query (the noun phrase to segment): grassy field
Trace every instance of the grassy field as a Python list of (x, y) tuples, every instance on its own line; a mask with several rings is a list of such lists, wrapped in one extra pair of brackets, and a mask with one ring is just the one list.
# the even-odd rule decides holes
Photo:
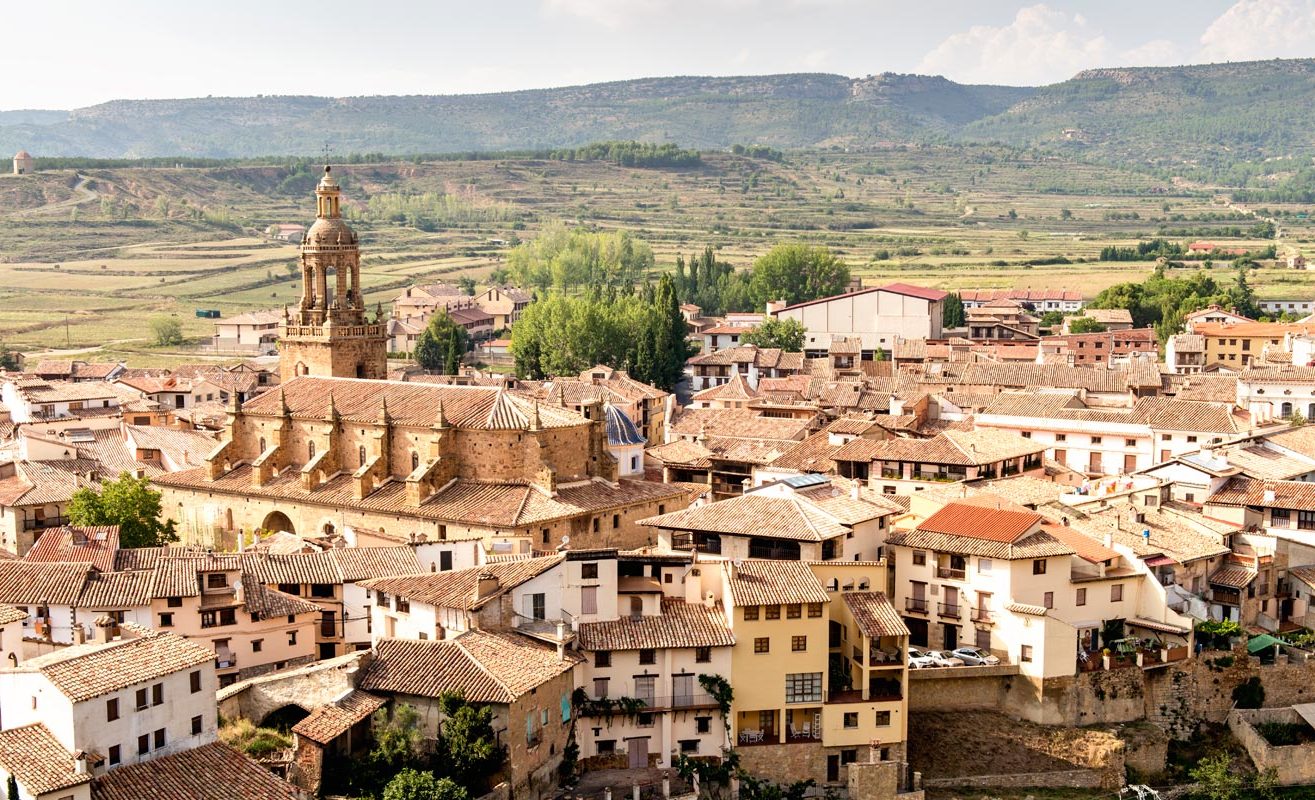
[[(990, 146), (791, 153), (781, 162), (712, 153), (697, 170), (629, 169), (610, 164), (499, 160), (340, 166), (347, 212), (362, 237), (365, 298), (385, 305), (409, 283), (470, 277), (482, 282), (503, 257), (509, 242), (531, 238), (543, 223), (557, 219), (604, 229), (627, 229), (652, 244), (661, 269), (670, 269), (676, 255), (715, 246), (723, 260), (745, 266), (781, 239), (828, 245), (868, 284), (899, 280), (951, 289), (1024, 287), (1077, 289), (1090, 297), (1111, 284), (1143, 278), (1153, 263), (1100, 263), (1100, 250), (1164, 234), (1177, 242), (1201, 239), (1260, 247), (1272, 243), (1225, 235), (1235, 228), (1245, 231), (1270, 213), (1305, 209), (1237, 209), (1227, 202), (1227, 189), (1164, 181), (1134, 171), (1061, 161)], [(0, 177), (0, 342), (28, 351), (49, 348), (108, 348), (104, 354), (142, 364), (165, 356), (146, 348), (147, 321), (158, 314), (175, 315), (195, 342), (209, 336), (213, 325), (194, 316), (195, 309), (215, 309), (226, 315), (292, 303), (298, 294), (295, 246), (269, 242), (259, 234), (270, 223), (311, 221), (313, 178), (273, 166), (198, 169), (131, 168)], [(370, 200), (427, 194), (442, 195), (452, 211), (421, 229), (371, 213)], [(1315, 274), (1265, 267), (1251, 281), (1261, 298), (1305, 298), (1315, 289)], [(1291, 215), (1282, 217), (1280, 247), (1315, 255), (1315, 228)], [(1028, 264), (1062, 257), (1070, 264)]]

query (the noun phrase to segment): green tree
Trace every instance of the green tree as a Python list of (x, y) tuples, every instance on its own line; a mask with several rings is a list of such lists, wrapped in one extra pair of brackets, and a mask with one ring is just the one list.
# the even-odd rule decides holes
[(850, 270), (825, 247), (815, 247), (797, 243), (781, 243), (756, 260), (753, 266), (751, 281), (752, 294), (758, 305), (770, 300), (784, 300), (788, 305), (842, 293), (849, 284)]
[(154, 344), (161, 347), (182, 345), (183, 341), (182, 326), (178, 319), (170, 316), (158, 316), (151, 319), (149, 324)]
[(13, 351), (2, 341), (0, 341), (0, 370), (5, 370), (12, 371), (18, 369), (18, 362)]
[(1069, 332), (1075, 334), (1102, 332), (1106, 332), (1107, 326), (1089, 317), (1081, 316), (1072, 318), (1069, 322)]
[(691, 353), (687, 338), (688, 328), (679, 308), (679, 301), (674, 282), (669, 274), (664, 274), (659, 281), (652, 315), (654, 328), (654, 365), (651, 381), (655, 386), (671, 391), (682, 377), (685, 364)]
[(120, 530), (120, 546), (126, 548), (160, 546), (177, 540), (174, 520), (161, 521), (162, 512), (161, 493), (151, 490), (148, 478), (137, 478), (124, 471), (118, 479), (101, 483), (98, 488), (82, 487), (71, 494), (68, 510), (70, 523), (77, 526), (93, 526), (118, 525)]
[(965, 325), (965, 309), (960, 295), (956, 292), (949, 292), (943, 304), (943, 328), (958, 328)]
[(469, 795), (466, 789), (448, 778), (437, 778), (433, 772), (423, 771), (408, 768), (400, 771), (389, 781), (383, 792), (382, 800), (468, 800)]
[(778, 348), (788, 352), (803, 352), (807, 331), (806, 327), (798, 320), (769, 317), (760, 324), (741, 335), (741, 341), (745, 344), (752, 344), (762, 348)]
[(493, 709), (486, 705), (481, 706), (468, 703), (459, 692), (445, 692), (438, 700), (444, 718), (441, 727), (439, 740), (438, 761), (453, 780), (466, 790), (482, 795), (487, 788), (489, 778), (499, 770), (505, 758), (505, 751), (498, 743), (493, 727)]
[(461, 355), (465, 354), (467, 343), (467, 334), (464, 328), (451, 319), (445, 310), (440, 309), (433, 314), (418, 338), (413, 356), (417, 363), (424, 369), (445, 374), (455, 374), (459, 369)]
[(476, 293), (476, 282), (472, 277), (463, 275), (457, 279), (457, 284), (465, 295), (472, 296)]
[(1199, 786), (1199, 793), (1209, 800), (1235, 800), (1241, 796), (1246, 782), (1244, 776), (1232, 767), (1232, 760), (1227, 753), (1217, 752), (1202, 759), (1189, 773), (1191, 777)]

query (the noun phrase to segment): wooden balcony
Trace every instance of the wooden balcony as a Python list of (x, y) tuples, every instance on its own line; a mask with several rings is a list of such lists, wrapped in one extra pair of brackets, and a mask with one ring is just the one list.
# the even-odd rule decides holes
[(954, 604), (938, 603), (938, 612), (939, 616), (954, 619), (960, 619), (962, 606), (958, 604)]

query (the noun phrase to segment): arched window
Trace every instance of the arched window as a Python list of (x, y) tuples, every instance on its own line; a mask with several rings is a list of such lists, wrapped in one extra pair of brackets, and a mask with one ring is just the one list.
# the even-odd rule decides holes
[(411, 467), (412, 471), (418, 470), (419, 462), (419, 457), (418, 452), (413, 450), (411, 453)]
[(308, 459), (312, 461), (315, 457), (316, 450), (314, 441), (310, 441), (307, 443)]
[(266, 441), (264, 437), (259, 437), (259, 452), (264, 453), (267, 448)]
[(358, 452), (359, 466), (364, 467), (366, 464), (367, 457), (365, 445), (358, 446)]
[(1293, 406), (1291, 402), (1284, 402), (1281, 407), (1281, 414), (1282, 418), (1287, 419), (1292, 416)]

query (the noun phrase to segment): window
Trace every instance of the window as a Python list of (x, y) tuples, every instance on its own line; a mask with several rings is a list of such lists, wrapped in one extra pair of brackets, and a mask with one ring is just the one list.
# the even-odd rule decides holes
[(288, 631), (288, 642), (289, 646), (295, 646), (297, 643), (297, 631)]
[(168, 597), (167, 600), (167, 607), (173, 608), (182, 607), (182, 597)]
[(581, 568), (581, 575), (582, 579), (598, 579), (598, 563), (584, 563)]
[(612, 525), (613, 529), (619, 528), (620, 520), (620, 514), (614, 514), (612, 520)]
[(1091, 436), (1090, 442), (1094, 445), (1103, 443), (1103, 437), (1099, 436)]
[(198, 735), (202, 732), (203, 726), (203, 717), (199, 715), (191, 718), (191, 735)]
[(710, 733), (712, 717), (696, 717), (696, 733), (703, 734)]
[(891, 712), (887, 710), (875, 712), (875, 725), (879, 727), (889, 726), (891, 723)]
[(255, 653), (262, 652), (263, 648), (263, 639), (257, 639), (252, 641), (251, 645), (252, 647), (252, 652)]
[(818, 618), (822, 617), (823, 608), (821, 603), (810, 603), (808, 606), (808, 618)]
[(163, 683), (157, 683), (152, 686), (152, 705), (155, 706), (162, 705), (164, 701), (163, 694)]
[(1046, 559), (1033, 559), (1033, 575), (1042, 575), (1046, 574)]
[(766, 619), (771, 620), (775, 620), (780, 618), (780, 605), (770, 605), (766, 607)]
[(983, 558), (978, 560), (978, 572), (983, 574), (992, 572), (992, 560)]
[(327, 599), (331, 599), (335, 597), (334, 584), (312, 584), (310, 587), (309, 596), (314, 598)]
[(679, 744), (681, 753), (695, 754), (699, 752), (699, 747), (700, 743), (698, 739), (694, 739), (692, 740), (680, 740)]
[(1076, 590), (1076, 598), (1075, 602), (1077, 606), (1085, 606), (1087, 598), (1087, 590), (1084, 588), (1080, 588)]
[(108, 755), (109, 765), (114, 766), (121, 763), (121, 746), (116, 744), (109, 747)]
[(603, 699), (608, 697), (609, 682), (609, 678), (595, 678), (593, 682), (594, 684), (594, 697), (597, 699)]
[(615, 740), (603, 740), (596, 743), (598, 755), (610, 755), (615, 753)]
[(189, 677), (190, 681), (190, 693), (197, 693), (201, 691), (202, 684), (200, 671), (195, 671), (190, 673)]
[(112, 698), (106, 701), (106, 717), (107, 721), (114, 721), (119, 719), (119, 702), (117, 698)]
[(1298, 510), (1297, 521), (1297, 528), (1304, 530), (1315, 530), (1315, 511)]
[(1043, 606), (1047, 609), (1054, 609), (1054, 592), (1045, 592), (1043, 596)]
[(1033, 649), (1031, 645), (1021, 645), (1020, 660), (1023, 662), (1031, 662), (1033, 659)]
[(1068, 439), (1065, 433), (1058, 433), (1055, 437), (1055, 441), (1060, 442), (1064, 442)]
[(365, 467), (367, 460), (366, 446), (362, 445), (358, 447), (358, 467)]
[(755, 620), (759, 620), (759, 607), (755, 606), (748, 606), (743, 609), (743, 619), (747, 621)]
[(807, 636), (791, 636), (792, 650), (794, 652), (804, 652), (807, 648)]
[(1290, 527), (1290, 510), (1275, 508), (1271, 510), (1271, 527), (1281, 527), (1285, 528)]
[(154, 749), (160, 749), (166, 746), (166, 733), (164, 728), (155, 730), (153, 735), (154, 741)]
[(1187, 442), (1190, 443), (1196, 443), (1197, 441), (1197, 436), (1193, 435), (1189, 435), (1188, 437), (1187, 435)]
[(227, 576), (223, 573), (210, 573), (206, 575), (206, 588), (211, 589), (221, 589), (227, 587)]
[(846, 765), (854, 763), (857, 761), (857, 749), (844, 749), (840, 755), (840, 762), (842, 765)]
[(612, 664), (610, 651), (597, 651), (594, 656), (594, 663), (596, 668), (606, 668), (611, 666)]
[(598, 614), (598, 604), (597, 600), (598, 590), (598, 586), (584, 586), (581, 592), (581, 613), (585, 615)]
[(1125, 447), (1135, 447), (1137, 444), (1137, 440), (1132, 438), (1126, 438), (1125, 441)]
[(596, 533), (600, 531), (600, 520), (597, 516), (592, 519), (592, 531)]
[(135, 696), (135, 706), (136, 710), (142, 710), (148, 708), (148, 690), (145, 688), (141, 688), (136, 691)]
[(655, 723), (655, 715), (650, 712), (642, 712), (636, 715), (636, 727), (645, 728), (653, 727)]
[(148, 734), (143, 734), (138, 737), (137, 742), (138, 755), (144, 755), (149, 753), (150, 747), (150, 738)]
[(845, 712), (843, 716), (843, 724), (844, 728), (858, 728), (858, 712)]
[(1111, 586), (1111, 602), (1121, 602), (1123, 598), (1123, 584), (1115, 584)]
[(1162, 434), (1161, 437), (1161, 441), (1171, 441), (1172, 437), (1171, 434)]
[(711, 659), (711, 647), (705, 646), (702, 646), (695, 648), (695, 657), (696, 663), (710, 663)]
[(639, 650), (639, 663), (642, 665), (654, 665), (656, 662), (656, 651), (653, 649), (646, 648)]
[(812, 673), (795, 673), (786, 675), (786, 703), (820, 702), (822, 698), (822, 673), (817, 671)]
[(915, 550), (912, 555), (912, 562), (914, 566), (924, 566), (926, 563), (926, 551), (919, 551)]
[(413, 450), (410, 454), (411, 467), (411, 471), (414, 472), (419, 466), (419, 457), (418, 452)]
[(769, 637), (758, 637), (754, 639), (754, 650), (755, 654), (764, 654), (770, 652), (770, 641)]
[(790, 604), (786, 606), (787, 615), (786, 613), (787, 619), (797, 619), (801, 618), (802, 608), (800, 604)]
[(173, 612), (161, 612), (159, 615), (159, 627), (173, 627)]
[(1031, 431), (1022, 431), (1020, 435), (1025, 439), (1031, 439)]

